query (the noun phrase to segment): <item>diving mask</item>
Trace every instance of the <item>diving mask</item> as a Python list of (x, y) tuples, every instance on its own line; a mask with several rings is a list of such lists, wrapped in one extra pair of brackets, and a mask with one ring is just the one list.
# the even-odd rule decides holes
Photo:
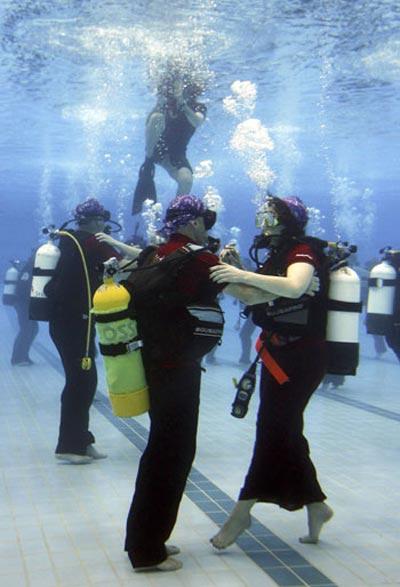
[(263, 233), (266, 229), (275, 227), (279, 225), (280, 221), (275, 211), (270, 208), (271, 207), (266, 206), (262, 206), (256, 214), (256, 219), (255, 223), (257, 228), (261, 229)]

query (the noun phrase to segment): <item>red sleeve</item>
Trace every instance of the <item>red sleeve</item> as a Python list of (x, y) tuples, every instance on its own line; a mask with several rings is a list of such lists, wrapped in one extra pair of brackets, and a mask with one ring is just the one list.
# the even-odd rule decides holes
[(98, 241), (94, 235), (93, 235), (85, 241), (85, 247), (92, 260), (96, 263), (102, 263), (112, 257), (116, 257), (118, 260), (122, 260), (122, 255), (115, 249), (108, 244), (103, 242)]
[(287, 263), (287, 267), (295, 263), (299, 263), (300, 262), (309, 264), (318, 269), (319, 264), (318, 259), (316, 255), (310, 246), (306, 244), (298, 244), (288, 253), (286, 261)]
[(200, 253), (200, 254), (190, 262), (188, 264), (184, 269), (178, 279), (179, 288), (183, 290), (187, 294), (195, 296), (197, 292), (202, 291), (206, 285), (208, 291), (216, 296), (222, 291), (226, 284), (217, 284), (212, 281), (210, 275), (210, 268), (220, 263), (217, 256), (208, 252)]

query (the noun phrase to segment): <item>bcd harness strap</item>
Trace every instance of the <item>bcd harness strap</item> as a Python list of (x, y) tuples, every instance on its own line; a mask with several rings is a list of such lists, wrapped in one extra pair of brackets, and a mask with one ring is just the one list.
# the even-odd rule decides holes
[(54, 273), (54, 269), (45, 269), (37, 267), (34, 267), (32, 271), (32, 275), (36, 277), (53, 277)]
[(396, 286), (397, 280), (395, 279), (373, 278), (369, 278), (368, 280), (368, 284), (371, 288), (372, 287)]
[(328, 310), (333, 311), (356, 313), (362, 313), (362, 302), (348, 302), (336, 300), (330, 300), (329, 298), (327, 302), (328, 306)]
[(127, 354), (137, 350), (143, 346), (142, 340), (135, 338), (125, 343), (108, 344), (106, 345), (99, 343), (100, 352), (104, 356), (115, 356)]
[(266, 348), (265, 349), (264, 342), (260, 335), (256, 342), (255, 348), (265, 367), (268, 371), (280, 385), (282, 385), (290, 380), (288, 376), (275, 360)]
[[(127, 342), (123, 342), (112, 344), (105, 344), (99, 343), (100, 351), (103, 356), (117, 356), (127, 354), (137, 350), (143, 346), (143, 342), (137, 336)], [(108, 314), (96, 314), (95, 318), (97, 322), (106, 324), (131, 317), (128, 309)]]
[(125, 319), (130, 318), (132, 318), (132, 312), (131, 312), (127, 309), (117, 312), (113, 312), (109, 314), (95, 314), (95, 318), (96, 322), (101, 323), (107, 323), (114, 322)]

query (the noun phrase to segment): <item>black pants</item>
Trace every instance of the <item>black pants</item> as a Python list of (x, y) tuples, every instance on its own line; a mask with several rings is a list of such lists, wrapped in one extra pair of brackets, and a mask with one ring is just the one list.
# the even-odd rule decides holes
[(299, 509), (309, 503), (323, 501), (326, 497), (320, 488), (314, 466), (310, 458), (308, 442), (303, 434), (303, 413), (312, 394), (324, 377), (326, 362), (324, 344), (308, 344), (298, 341), (282, 347), (274, 347), (270, 352), (289, 377), (290, 381), (280, 386), (263, 365), (260, 388), (260, 403), (257, 422), (256, 438), (252, 460), (239, 499), (241, 500), (256, 499), (262, 502), (271, 502), (289, 510)]
[(81, 361), (85, 354), (85, 347), (87, 328), (87, 320), (82, 319), (78, 316), (61, 316), (50, 321), (50, 335), (59, 353), (65, 372), (65, 385), (61, 397), (61, 414), (58, 443), (56, 449), (56, 453), (70, 453), (82, 455), (86, 454), (87, 447), (95, 441), (94, 437), (89, 430), (89, 410), (94, 398), (97, 386), (97, 372), (94, 357), (94, 330), (91, 335), (91, 342), (89, 355), (92, 360), (91, 370), (84, 371), (81, 366)]
[(399, 361), (400, 361), (400, 326), (395, 326), (393, 325), (388, 333), (385, 338), (387, 344), (392, 350), (395, 354)]
[(147, 446), (140, 461), (135, 490), (127, 521), (125, 548), (134, 567), (149, 566), (158, 564), (167, 558), (165, 544), (174, 528), (180, 503), (195, 454), (199, 404), (201, 368), (199, 363), (192, 363), (173, 369), (159, 369), (158, 374), (152, 373), (147, 375), (150, 392), (150, 432)]
[(29, 351), (32, 344), (39, 331), (38, 323), (29, 319), (29, 314), (28, 312), (29, 308), (28, 304), (15, 304), (15, 308), (17, 315), (19, 327), (19, 331), (14, 342), (11, 360), (12, 365), (22, 362), (30, 360), (29, 355)]
[(373, 339), (375, 352), (379, 355), (385, 353), (387, 350), (385, 341), (385, 337), (380, 335), (373, 335)]

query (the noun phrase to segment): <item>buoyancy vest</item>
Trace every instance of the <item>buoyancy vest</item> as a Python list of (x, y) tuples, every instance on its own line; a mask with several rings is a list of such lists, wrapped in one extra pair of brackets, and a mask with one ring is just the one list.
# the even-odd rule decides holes
[(180, 360), (199, 359), (207, 353), (221, 340), (224, 323), (223, 314), (214, 294), (205, 285), (193, 295), (189, 295), (177, 287), (178, 276), (187, 263), (196, 259), (200, 262), (199, 255), (206, 250), (202, 247), (188, 244), (175, 250), (160, 260), (157, 247), (149, 247), (143, 251), (138, 263), (138, 269), (133, 271), (128, 279), (124, 284), (132, 294), (132, 310), (136, 314), (140, 334), (144, 342), (143, 355), (150, 360), (163, 361), (167, 358), (174, 362), (178, 356)]
[(327, 302), (328, 298), (329, 273), (328, 260), (323, 250), (325, 242), (313, 237), (300, 237), (286, 242), (277, 250), (273, 250), (264, 264), (257, 272), (267, 275), (285, 276), (287, 271), (287, 257), (294, 247), (303, 244), (311, 248), (317, 260), (316, 274), (320, 281), (320, 290), (315, 296), (302, 295), (299, 299), (284, 298), (282, 297), (272, 302), (254, 305), (250, 307), (253, 322), (265, 331), (285, 336), (325, 338), (328, 306)]

